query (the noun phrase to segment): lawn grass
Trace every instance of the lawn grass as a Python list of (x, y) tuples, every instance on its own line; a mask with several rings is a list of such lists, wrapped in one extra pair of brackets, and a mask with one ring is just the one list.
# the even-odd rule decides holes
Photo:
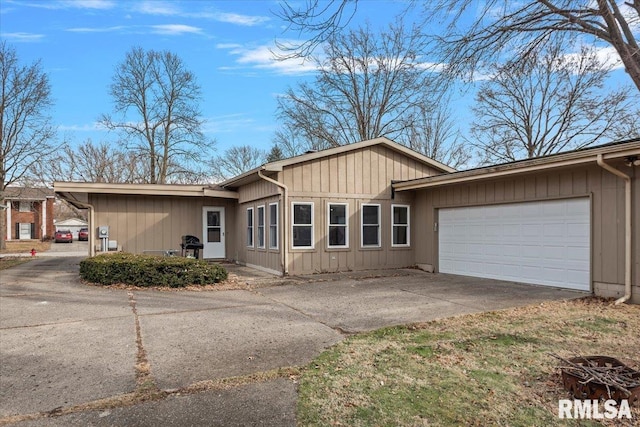
[[(589, 298), (567, 302), (553, 302), (509, 310), (464, 316), (403, 327), (393, 327), (351, 337), (326, 351), (304, 369), (299, 388), (298, 421), (300, 425), (311, 426), (345, 425), (352, 426), (506, 426), (603, 425), (599, 422), (584, 420), (579, 422), (558, 419), (558, 400), (572, 398), (563, 388), (556, 361), (549, 352), (568, 357), (579, 355), (608, 355), (618, 359), (635, 369), (640, 369), (640, 306), (623, 305), (617, 306), (599, 299)], [(633, 421), (604, 421), (609, 425), (640, 425), (640, 408), (637, 404), (632, 410)]]
[(0, 258), (0, 271), (5, 270), (12, 267), (28, 262), (33, 258), (25, 257), (2, 257), (4, 258)]
[(36, 240), (30, 240), (26, 241), (6, 241), (6, 249), (0, 250), (0, 253), (27, 253), (34, 249), (39, 253), (50, 249), (51, 241), (43, 242)]

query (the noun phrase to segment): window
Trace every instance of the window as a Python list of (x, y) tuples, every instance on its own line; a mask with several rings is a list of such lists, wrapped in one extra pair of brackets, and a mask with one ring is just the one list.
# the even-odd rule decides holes
[(31, 212), (32, 208), (32, 202), (19, 201), (19, 212)]
[(247, 211), (247, 246), (249, 247), (253, 247), (254, 243), (253, 238), (254, 238), (253, 233), (254, 222), (253, 215), (253, 208), (248, 208)]
[(293, 218), (292, 225), (292, 248), (313, 248), (313, 203), (292, 203)]
[(269, 206), (269, 249), (278, 249), (278, 203), (270, 203)]
[(262, 206), (258, 206), (257, 211), (257, 248), (265, 248), (265, 207), (263, 204)]
[(409, 234), (410, 228), (410, 208), (406, 205), (392, 205), (392, 246), (409, 246), (410, 244)]
[(361, 245), (363, 247), (381, 247), (380, 238), (380, 205), (368, 204), (363, 204), (361, 207), (361, 222), (362, 226)]
[(348, 227), (347, 223), (348, 215), (348, 204), (328, 203), (328, 248), (348, 248)]

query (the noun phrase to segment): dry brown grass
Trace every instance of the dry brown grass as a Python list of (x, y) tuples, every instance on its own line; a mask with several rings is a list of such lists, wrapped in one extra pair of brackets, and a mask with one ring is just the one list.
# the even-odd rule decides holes
[[(298, 419), (301, 425), (394, 425), (475, 426), (498, 425), (521, 426), (592, 425), (591, 421), (569, 422), (558, 419), (558, 400), (572, 398), (563, 388), (558, 369), (558, 361), (548, 354), (553, 352), (565, 357), (580, 355), (608, 355), (619, 359), (634, 369), (640, 369), (640, 306), (625, 305), (614, 306), (608, 301), (590, 298), (576, 301), (555, 302), (496, 312), (464, 316), (404, 327), (389, 328), (349, 338), (323, 354), (306, 369), (301, 380)], [(632, 408), (633, 420), (605, 421), (607, 425), (640, 425), (640, 404)]]
[(6, 249), (0, 250), (0, 253), (27, 253), (34, 249), (38, 252), (41, 252), (49, 250), (52, 242), (43, 242), (36, 240), (29, 240), (27, 241), (6, 241)]

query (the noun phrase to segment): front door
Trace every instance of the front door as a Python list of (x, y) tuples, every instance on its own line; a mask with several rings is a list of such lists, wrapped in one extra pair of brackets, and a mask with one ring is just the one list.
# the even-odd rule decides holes
[(225, 258), (225, 222), (224, 207), (203, 207), (203, 237), (202, 241), (204, 246), (202, 256), (204, 259), (211, 258)]

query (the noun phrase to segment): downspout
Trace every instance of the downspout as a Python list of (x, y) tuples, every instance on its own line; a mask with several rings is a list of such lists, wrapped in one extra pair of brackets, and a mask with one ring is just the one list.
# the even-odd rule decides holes
[(287, 229), (288, 231), (288, 187), (284, 184), (263, 175), (262, 170), (258, 170), (258, 176), (262, 179), (275, 185), (282, 189), (282, 215), (283, 223), (281, 252), (281, 261), (283, 265), (283, 273), (285, 276), (289, 274), (288, 263), (288, 243), (287, 238), (288, 234)]
[(632, 290), (631, 286), (632, 268), (632, 259), (631, 255), (632, 247), (632, 219), (631, 214), (632, 202), (631, 177), (625, 173), (615, 168), (604, 162), (602, 154), (597, 154), (597, 164), (604, 169), (613, 174), (621, 178), (625, 181), (625, 295), (615, 301), (615, 305), (628, 301), (631, 297)]

